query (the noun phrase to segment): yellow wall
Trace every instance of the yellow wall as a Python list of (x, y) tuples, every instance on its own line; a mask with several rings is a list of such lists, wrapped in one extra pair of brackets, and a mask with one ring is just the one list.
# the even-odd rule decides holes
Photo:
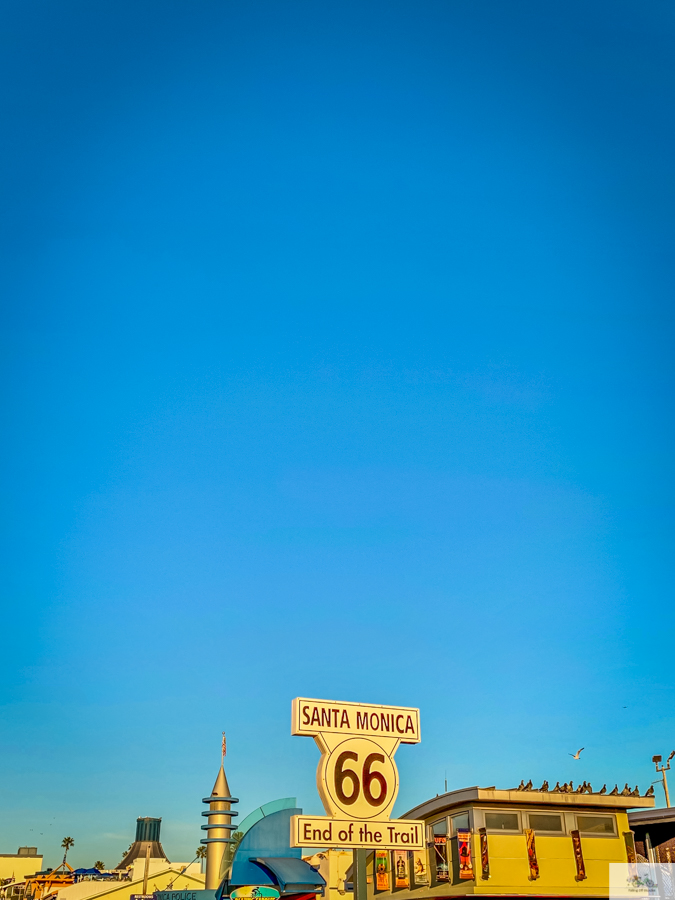
[(540, 877), (531, 881), (525, 834), (488, 834), (488, 846), (490, 862), (490, 877), (486, 881), (481, 877), (480, 846), (478, 834), (473, 836), (472, 844), (475, 881), (453, 886), (453, 893), (464, 893), (466, 887), (471, 885), (476, 893), (513, 893), (532, 894), (545, 893), (582, 896), (586, 895), (609, 894), (609, 862), (627, 862), (626, 853), (621, 827), (621, 818), (618, 814), (619, 835), (612, 837), (580, 837), (587, 879), (576, 881), (576, 868), (571, 835), (535, 836), (535, 845)]
[(16, 882), (24, 880), (27, 875), (32, 875), (41, 870), (43, 863), (43, 856), (24, 856), (12, 855), (10, 856), (0, 856), (0, 880), (2, 880), (13, 877)]

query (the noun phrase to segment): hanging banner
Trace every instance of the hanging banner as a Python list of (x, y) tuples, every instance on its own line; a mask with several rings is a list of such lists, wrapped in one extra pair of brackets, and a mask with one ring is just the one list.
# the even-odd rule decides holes
[(486, 827), (479, 828), (480, 843), (481, 861), (482, 879), (489, 879), (490, 874), (489, 857), (487, 832)]
[(459, 858), (459, 876), (461, 880), (470, 880), (474, 878), (471, 850), (471, 832), (467, 829), (457, 829), (458, 856)]
[(530, 872), (530, 880), (536, 880), (539, 876), (539, 868), (536, 854), (535, 839), (535, 833), (533, 829), (525, 829), (526, 842), (527, 848), (528, 860)]
[(413, 879), (415, 887), (422, 886), (428, 886), (430, 882), (429, 877), (427, 858), (427, 851), (413, 851)]
[(435, 871), (435, 876), (436, 882), (445, 882), (449, 881), (449, 870), (447, 850), (447, 839), (445, 835), (434, 835)]
[(407, 851), (393, 851), (393, 865), (395, 888), (409, 888), (408, 861), (408, 855)]
[(389, 855), (388, 851), (380, 850), (376, 850), (375, 855), (376, 889), (379, 891), (389, 891), (390, 887), (389, 882)]
[(586, 879), (586, 875), (581, 842), (580, 834), (578, 830), (572, 830), (570, 833), (572, 838), (574, 855), (577, 872), (576, 880), (580, 881)]
[(623, 834), (626, 850), (627, 860), (629, 867), (629, 877), (635, 877), (637, 874), (637, 858), (635, 846), (634, 835), (633, 831), (623, 832)]
[(634, 839), (634, 835), (632, 831), (628, 831), (623, 833), (627, 856), (627, 861), (629, 864), (637, 861), (635, 845)]

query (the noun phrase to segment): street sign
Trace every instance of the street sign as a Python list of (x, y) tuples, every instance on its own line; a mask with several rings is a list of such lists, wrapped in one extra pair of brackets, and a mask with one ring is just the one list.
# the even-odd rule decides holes
[(375, 848), (379, 849), (420, 850), (425, 847), (423, 822), (411, 820), (396, 820), (388, 819), (363, 821), (348, 819), (298, 815), (292, 817), (292, 826), (295, 832), (291, 838), (292, 846), (317, 846), (363, 849)]
[(410, 820), (393, 820), (389, 818), (398, 793), (399, 781), (394, 755), (400, 743), (418, 743), (420, 739), (419, 709), (296, 698), (292, 707), (292, 734), (313, 736), (322, 753), (317, 772), (317, 786), (328, 817), (293, 816), (291, 824), (291, 845), (295, 847), (310, 846), (326, 846), (346, 848), (421, 849), (425, 846), (423, 822)]
[(196, 890), (182, 889), (180, 890), (165, 890), (155, 891), (154, 894), (146, 895), (131, 895), (131, 900), (135, 897), (142, 897), (158, 900), (215, 900), (215, 890), (208, 890), (200, 889)]
[(414, 708), (398, 707), (296, 698), (292, 706), (292, 734), (312, 736), (330, 733), (397, 737), (403, 743), (420, 743), (419, 709)]

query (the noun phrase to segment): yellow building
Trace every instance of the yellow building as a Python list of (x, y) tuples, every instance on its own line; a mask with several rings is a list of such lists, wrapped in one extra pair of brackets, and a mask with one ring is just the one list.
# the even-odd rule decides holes
[(609, 863), (626, 863), (635, 849), (626, 810), (654, 807), (654, 798), (628, 791), (592, 793), (590, 785), (574, 790), (572, 785), (550, 791), (546, 782), (541, 790), (531, 790), (531, 785), (512, 790), (473, 787), (438, 796), (409, 811), (402, 817), (424, 821), (427, 832), (427, 849), (416, 853), (404, 850), (369, 853), (366, 865), (368, 898), (382, 898), (394, 893), (397, 900), (417, 900), (468, 895), (554, 896), (559, 897), (606, 897), (609, 893)]
[(15, 882), (23, 881), (27, 875), (31, 875), (42, 869), (43, 857), (41, 854), (38, 855), (36, 847), (19, 847), (17, 854), (0, 854), (0, 883), (10, 879)]

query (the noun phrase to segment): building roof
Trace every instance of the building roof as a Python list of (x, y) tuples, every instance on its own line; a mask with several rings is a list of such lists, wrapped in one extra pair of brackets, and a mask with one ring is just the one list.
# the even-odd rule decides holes
[(141, 859), (145, 858), (148, 846), (150, 847), (150, 859), (161, 859), (169, 862), (160, 842), (158, 841), (135, 841), (131, 846), (120, 863), (115, 868), (118, 870), (129, 868), (136, 859)]
[[(93, 900), (93, 898), (106, 897), (116, 894), (125, 900), (135, 893), (141, 893), (144, 878), (140, 877), (136, 879), (107, 881), (82, 881), (59, 889), (59, 896), (64, 900)], [(175, 891), (192, 890), (201, 890), (204, 884), (204, 876), (189, 873), (182, 870), (183, 866), (176, 863), (172, 864), (167, 862), (166, 867), (155, 871), (150, 875), (150, 886), (159, 891), (165, 890), (167, 882), (175, 884)]]
[(546, 792), (514, 789), (504, 790), (474, 786), (440, 795), (424, 802), (403, 814), (402, 818), (425, 819), (433, 815), (462, 805), (478, 803), (503, 804), (512, 806), (537, 805), (568, 807), (587, 807), (614, 809), (633, 809), (639, 807), (648, 809), (650, 813), (655, 803), (654, 797), (640, 797), (592, 793), (578, 793)]
[(646, 809), (628, 812), (629, 824), (642, 825), (653, 824), (658, 823), (675, 822), (675, 807), (666, 807), (655, 809)]
[(221, 764), (211, 795), (214, 799), (218, 797), (225, 799), (225, 798), (230, 799), (230, 791), (223, 764)]
[(282, 893), (313, 893), (322, 892), (326, 885), (325, 880), (318, 870), (301, 858), (287, 857), (261, 857), (248, 860), (259, 867), (263, 871), (270, 874)]

